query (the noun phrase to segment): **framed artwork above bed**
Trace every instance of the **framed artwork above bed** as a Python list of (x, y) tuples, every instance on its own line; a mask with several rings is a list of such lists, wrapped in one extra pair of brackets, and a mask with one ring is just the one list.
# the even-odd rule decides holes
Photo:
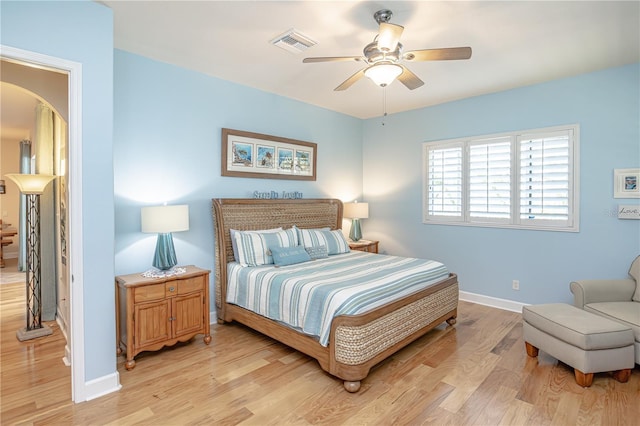
[(309, 142), (262, 134), (222, 128), (222, 163), (221, 172), (222, 176), (253, 178), (285, 179), (298, 180), (316, 180), (316, 168), (317, 144)]

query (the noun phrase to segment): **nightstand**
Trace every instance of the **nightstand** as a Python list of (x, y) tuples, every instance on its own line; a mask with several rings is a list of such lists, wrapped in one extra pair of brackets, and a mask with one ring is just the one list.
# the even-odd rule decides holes
[(159, 278), (146, 278), (141, 273), (119, 276), (115, 278), (116, 298), (116, 321), (117, 353), (119, 355), (126, 351), (125, 369), (130, 370), (135, 367), (134, 356), (143, 351), (156, 351), (164, 347), (187, 341), (197, 334), (203, 334), (205, 344), (211, 343), (209, 312), (209, 277), (210, 271), (187, 265), (185, 273)]
[(378, 253), (378, 247), (379, 241), (364, 240), (362, 239), (356, 242), (349, 240), (349, 246), (351, 250), (355, 250), (373, 253)]

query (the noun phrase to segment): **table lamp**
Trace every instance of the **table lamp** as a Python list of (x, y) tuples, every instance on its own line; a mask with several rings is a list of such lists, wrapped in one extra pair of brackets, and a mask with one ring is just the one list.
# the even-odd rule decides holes
[(362, 237), (361, 225), (360, 224), (360, 219), (365, 219), (369, 217), (368, 203), (359, 203), (356, 201), (352, 203), (344, 203), (344, 218), (352, 218), (352, 223), (349, 235), (350, 239), (355, 242), (359, 241)]
[(17, 338), (21, 341), (28, 340), (52, 334), (52, 329), (41, 323), (42, 309), (41, 273), (40, 224), (40, 196), (46, 187), (56, 176), (41, 174), (6, 174), (8, 178), (15, 182), (21, 193), (26, 196), (26, 218), (27, 232), (26, 237), (27, 271), (26, 275), (27, 315), (26, 327), (17, 331)]
[(189, 212), (188, 205), (166, 205), (162, 206), (144, 207), (141, 210), (141, 231), (144, 233), (158, 233), (156, 249), (153, 261), (153, 266), (163, 271), (169, 270), (175, 266), (177, 262), (172, 236), (172, 232), (189, 231)]

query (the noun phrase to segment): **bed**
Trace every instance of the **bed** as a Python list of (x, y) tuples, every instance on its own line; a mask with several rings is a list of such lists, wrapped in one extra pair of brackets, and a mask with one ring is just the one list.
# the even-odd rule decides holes
[[(332, 375), (343, 380), (345, 389), (349, 392), (357, 392), (372, 367), (442, 323), (455, 324), (457, 315), (458, 295), (457, 275), (448, 272), (443, 279), (365, 312), (352, 315), (338, 315), (331, 320), (325, 345), (321, 344), (319, 337), (308, 334), (228, 301), (228, 270), (235, 262), (234, 250), (231, 238), (231, 230), (261, 230), (281, 227), (286, 230), (295, 226), (301, 229), (340, 229), (342, 225), (342, 201), (335, 199), (213, 199), (213, 219), (215, 239), (215, 262), (214, 281), (216, 313), (220, 324), (235, 321), (245, 325), (316, 359), (322, 369)], [(375, 258), (380, 256), (373, 254), (366, 254)]]

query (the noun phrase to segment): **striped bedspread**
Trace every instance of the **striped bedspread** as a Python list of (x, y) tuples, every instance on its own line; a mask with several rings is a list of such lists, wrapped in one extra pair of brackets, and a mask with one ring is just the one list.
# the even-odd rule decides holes
[(288, 266), (277, 267), (270, 265), (251, 267), (243, 267), (234, 262), (228, 264), (227, 302), (235, 304), (269, 318), (283, 323), (307, 334), (318, 337), (321, 345), (328, 346), (332, 318), (345, 314), (360, 314), (428, 287), (448, 277), (449, 271), (442, 263), (429, 260), (383, 255), (353, 251), (344, 254)]

